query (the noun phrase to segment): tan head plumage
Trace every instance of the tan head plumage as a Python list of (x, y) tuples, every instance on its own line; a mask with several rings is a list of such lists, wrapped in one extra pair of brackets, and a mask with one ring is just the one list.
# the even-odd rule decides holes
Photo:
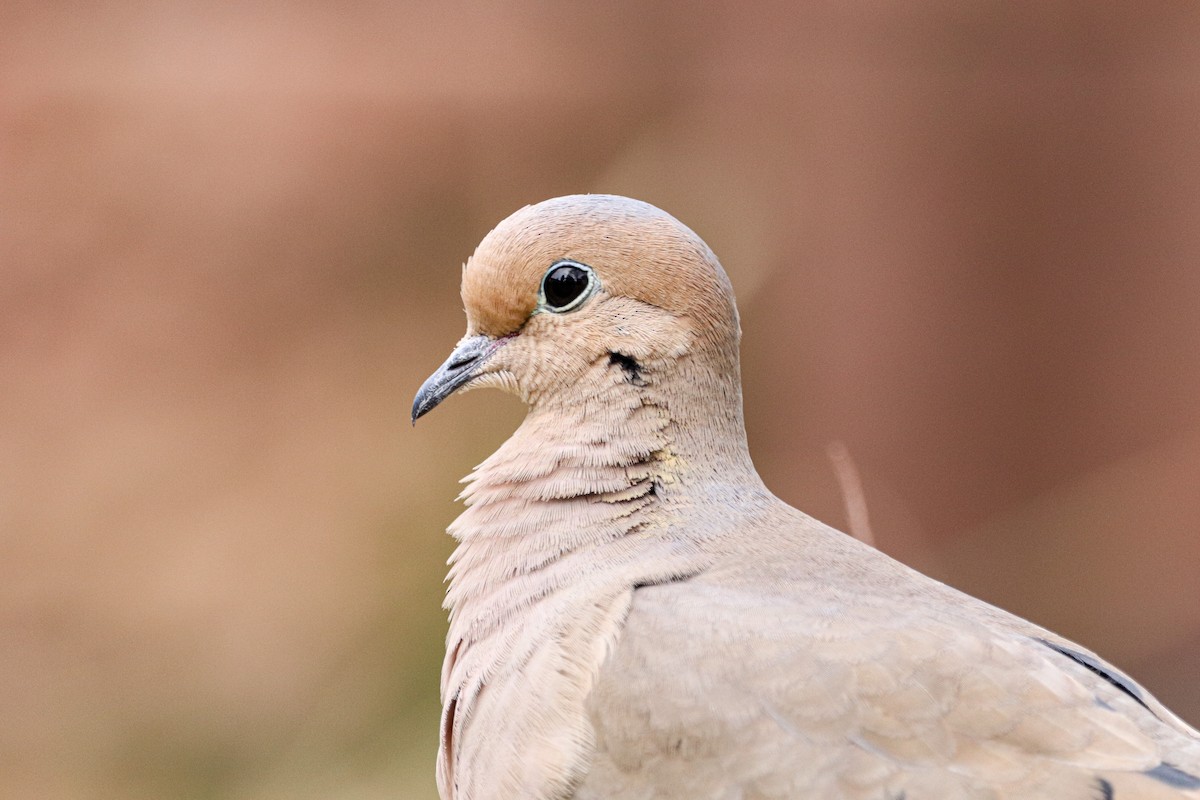
[(537, 307), (539, 283), (549, 267), (558, 260), (568, 259), (587, 264), (598, 272), (604, 292), (635, 299), (702, 325), (717, 325), (736, 316), (730, 284), (714, 254), (697, 235), (665, 211), (640, 201), (613, 195), (570, 195), (525, 207), (508, 217), (483, 239), (464, 269), (462, 291), (471, 331), (497, 337), (516, 332)]
[[(576, 195), (552, 199), (523, 208), (506, 219), (484, 238), (463, 269), (462, 294), (468, 321), (467, 335), (445, 367), (423, 387), (413, 411), (417, 417), (460, 386), (494, 385), (513, 390), (530, 402), (553, 393), (576, 378), (586, 366), (611, 353), (622, 353), (638, 360), (703, 352), (720, 355), (723, 363), (735, 362), (740, 328), (730, 282), (713, 252), (696, 234), (673, 217), (648, 203), (612, 195)], [(595, 293), (565, 314), (548, 307), (540, 293), (547, 271), (564, 260), (583, 265), (595, 275)]]

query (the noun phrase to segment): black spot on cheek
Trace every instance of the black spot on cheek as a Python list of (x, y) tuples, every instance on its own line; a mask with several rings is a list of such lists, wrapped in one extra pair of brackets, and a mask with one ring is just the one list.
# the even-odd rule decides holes
[(1112, 784), (1104, 778), (1096, 778), (1096, 788), (1100, 791), (1099, 800), (1114, 800), (1114, 792)]
[(624, 373), (625, 380), (632, 385), (638, 386), (642, 386), (646, 385), (642, 373), (642, 366), (634, 357), (615, 351), (610, 351), (609, 356), (609, 363), (613, 366), (619, 366)]

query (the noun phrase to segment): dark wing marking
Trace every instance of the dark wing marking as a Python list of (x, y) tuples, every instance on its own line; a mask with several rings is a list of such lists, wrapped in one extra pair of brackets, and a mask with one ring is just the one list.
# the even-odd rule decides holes
[(1153, 712), (1146, 703), (1139, 687), (1126, 677), (1111, 670), (1096, 659), (1088, 655), (1050, 641), (1038, 638), (1038, 642), (1079, 664), (1100, 677), (1130, 697), (1148, 711)]
[(1144, 774), (1170, 786), (1177, 788), (1188, 790), (1200, 789), (1200, 778), (1164, 762), (1152, 769), (1146, 770)]

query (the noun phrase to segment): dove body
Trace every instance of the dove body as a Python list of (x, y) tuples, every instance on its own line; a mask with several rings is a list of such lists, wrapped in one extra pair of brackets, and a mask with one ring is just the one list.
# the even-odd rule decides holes
[(451, 560), (438, 784), (445, 800), (731, 798), (1200, 798), (1200, 736), (1129, 679), (1091, 653), (1015, 616), (940, 584), (786, 505), (765, 488), (749, 458), (743, 421), (738, 357), (739, 323), (731, 286), (715, 255), (691, 230), (654, 206), (613, 195), (562, 197), (519, 210), (487, 236), (463, 269), (467, 334), (413, 402), (414, 420), (456, 391), (491, 385), (520, 395), (531, 409), (516, 433), (468, 477), (463, 514), (449, 528), (459, 544)]

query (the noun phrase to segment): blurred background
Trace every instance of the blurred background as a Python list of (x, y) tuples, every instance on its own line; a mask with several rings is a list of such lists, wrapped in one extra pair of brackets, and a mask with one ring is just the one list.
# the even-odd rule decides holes
[(1130, 672), (1192, 723), (1200, 723), (1200, 11), (1196, 3), (821, 2), (796, 3), (277, 3), (4, 3), (0, 12), (0, 798), (431, 798), (444, 615), (440, 606), (457, 482), (520, 422), (520, 404), (493, 391), (458, 397), (411, 429), (411, 396), (463, 332), (458, 268), (493, 224), (524, 204), (571, 192), (622, 192), (663, 206), (708, 239), (734, 280), (743, 317), (746, 409), (752, 450), (768, 485), (788, 501), (839, 527), (847, 523), (827, 445), (843, 441), (858, 467), (878, 546), (899, 559), (1085, 643)]

